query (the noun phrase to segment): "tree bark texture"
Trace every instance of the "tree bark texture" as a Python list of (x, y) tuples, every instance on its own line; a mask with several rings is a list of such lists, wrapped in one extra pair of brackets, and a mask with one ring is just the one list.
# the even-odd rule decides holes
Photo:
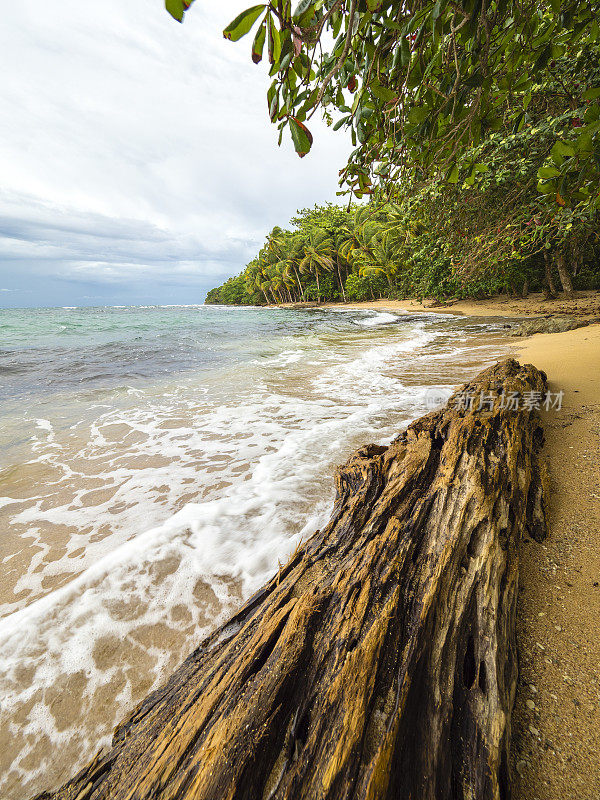
[(559, 252), (556, 257), (556, 263), (558, 272), (566, 299), (572, 299), (574, 296), (574, 292), (570, 274), (566, 265), (565, 255)]
[(540, 453), (543, 437), (535, 410), (479, 407), (480, 394), (545, 392), (545, 374), (509, 359), (485, 371), (463, 389), (477, 398), (472, 408), (461, 409), (458, 394), (442, 409), (417, 420), (388, 447), (371, 445), (360, 449), (336, 475), (337, 494), (330, 522), (299, 548), (281, 571), (226, 624), (204, 641), (162, 688), (148, 696), (115, 731), (113, 744), (60, 790), (39, 796), (45, 800), (445, 800), (507, 800), (510, 796), (509, 754), (512, 710), (517, 680), (515, 613), (518, 585), (518, 539), (526, 532), (538, 541), (546, 535)]

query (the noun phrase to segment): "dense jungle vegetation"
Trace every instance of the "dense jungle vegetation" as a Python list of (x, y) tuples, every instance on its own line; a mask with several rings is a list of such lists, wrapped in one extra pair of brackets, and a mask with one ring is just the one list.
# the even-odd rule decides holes
[[(225, 38), (237, 41), (254, 29), (251, 57), (258, 64), (266, 53), (271, 81), (267, 94), (269, 115), (282, 137), (287, 129), (301, 158), (312, 146), (310, 119), (319, 109), (330, 126), (348, 131), (355, 148), (341, 174), (341, 194), (350, 194), (351, 204), (299, 211), (289, 229), (275, 228), (243, 273), (208, 293), (207, 302), (260, 303), (412, 296), (446, 298), (543, 289), (550, 297), (561, 287), (567, 297), (576, 289), (600, 286), (600, 2), (496, 0), (416, 0), (410, 4), (390, 0), (302, 0), (293, 11), (290, 0), (281, 0), (246, 9), (224, 30)], [(167, 0), (167, 9), (180, 21), (191, 3), (184, 0)]]

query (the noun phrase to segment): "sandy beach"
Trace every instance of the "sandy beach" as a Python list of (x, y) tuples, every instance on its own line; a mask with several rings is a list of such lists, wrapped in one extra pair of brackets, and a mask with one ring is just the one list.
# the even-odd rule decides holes
[(600, 767), (597, 756), (600, 748), (600, 353), (600, 324), (562, 333), (534, 335), (518, 348), (520, 360), (532, 363), (547, 373), (551, 391), (565, 391), (562, 414), (546, 421), (546, 451), (550, 477), (549, 518), (550, 537), (542, 546), (527, 540), (522, 546), (521, 583), (518, 624), (521, 664), (521, 680), (513, 724), (515, 734), (513, 750), (517, 779), (517, 797), (523, 800), (567, 798), (593, 799), (600, 796)]
[(410, 312), (432, 312), (485, 317), (537, 317), (551, 315), (566, 315), (584, 319), (600, 319), (600, 291), (583, 291), (577, 293), (573, 300), (566, 300), (561, 297), (554, 300), (544, 300), (543, 295), (535, 293), (523, 299), (500, 296), (484, 300), (461, 300), (445, 304), (430, 300), (421, 301), (408, 299), (402, 300), (380, 300), (341, 304), (324, 304), (320, 307), (328, 308), (390, 310), (404, 310)]

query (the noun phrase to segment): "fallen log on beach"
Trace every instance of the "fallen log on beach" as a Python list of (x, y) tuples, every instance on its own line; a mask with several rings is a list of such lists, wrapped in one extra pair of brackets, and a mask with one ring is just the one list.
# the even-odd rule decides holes
[[(536, 412), (529, 403), (503, 404), (499, 396), (542, 396), (546, 389), (545, 374), (509, 359), (481, 373), (444, 407), (417, 420), (388, 447), (370, 445), (359, 450), (336, 475), (337, 495), (330, 523), (298, 549), (279, 573), (234, 616), (199, 646), (163, 687), (149, 695), (116, 730), (112, 745), (57, 792), (40, 795), (44, 800), (193, 800), (456, 800), (463, 798), (505, 800), (510, 797), (509, 754), (512, 712), (518, 673), (515, 634), (515, 614), (518, 585), (518, 540), (526, 532), (539, 541), (546, 535), (540, 453), (543, 437)], [(467, 395), (477, 399), (471, 405), (461, 400)]]

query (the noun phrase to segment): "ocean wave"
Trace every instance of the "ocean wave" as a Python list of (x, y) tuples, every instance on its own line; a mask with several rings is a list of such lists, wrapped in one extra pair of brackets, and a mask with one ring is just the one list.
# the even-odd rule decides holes
[(391, 323), (395, 323), (399, 321), (399, 317), (388, 312), (371, 312), (375, 315), (366, 319), (357, 321), (356, 324), (366, 327), (373, 327), (381, 325), (386, 325)]

